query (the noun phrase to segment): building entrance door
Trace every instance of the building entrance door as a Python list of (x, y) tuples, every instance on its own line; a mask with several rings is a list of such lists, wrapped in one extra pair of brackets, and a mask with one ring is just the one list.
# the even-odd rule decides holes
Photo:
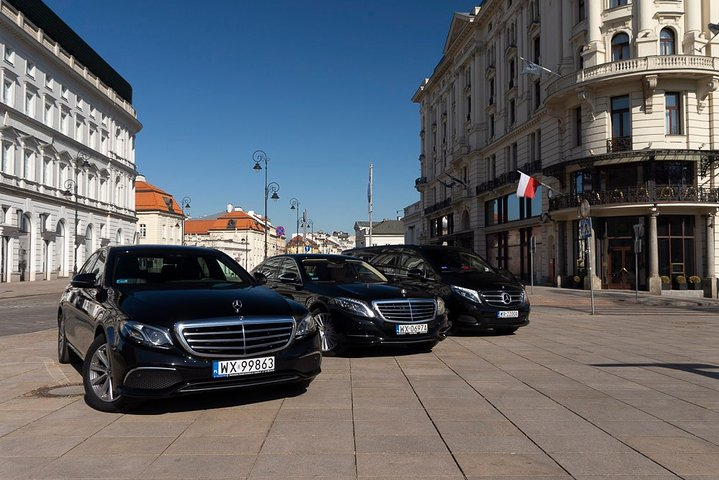
[(635, 269), (634, 265), (635, 261), (634, 254), (630, 240), (620, 239), (610, 240), (607, 261), (607, 277), (606, 275), (607, 288), (624, 289), (629, 289), (633, 288), (634, 282)]

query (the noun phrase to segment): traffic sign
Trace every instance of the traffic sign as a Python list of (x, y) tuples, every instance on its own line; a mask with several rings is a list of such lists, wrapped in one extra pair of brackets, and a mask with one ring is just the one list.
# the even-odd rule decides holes
[(304, 247), (305, 251), (306, 252), (310, 252), (311, 250), (311, 246), (309, 245), (307, 245)]
[(278, 226), (276, 229), (276, 234), (281, 237), (285, 235), (285, 228), (282, 226)]

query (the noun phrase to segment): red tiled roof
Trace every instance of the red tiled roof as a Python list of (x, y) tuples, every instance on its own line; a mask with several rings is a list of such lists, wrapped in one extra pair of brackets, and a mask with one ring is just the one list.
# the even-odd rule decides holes
[(136, 180), (135, 185), (135, 205), (138, 212), (159, 212), (174, 214), (182, 217), (182, 209), (172, 196), (159, 188), (144, 181)]
[[(263, 232), (263, 227), (259, 222), (245, 212), (239, 211), (234, 211), (222, 215), (215, 219), (189, 219), (185, 221), (185, 234), (207, 234), (211, 231), (235, 230), (253, 230)], [(234, 225), (230, 222), (234, 219)]]

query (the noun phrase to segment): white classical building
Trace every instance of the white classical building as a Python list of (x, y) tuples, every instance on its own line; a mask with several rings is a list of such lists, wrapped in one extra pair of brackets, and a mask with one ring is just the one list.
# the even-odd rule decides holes
[(132, 104), (132, 87), (43, 3), (37, 0), (0, 0), (0, 282), (49, 279), (69, 275), (84, 262), (89, 253), (101, 245), (134, 243), (135, 233), (134, 191), (133, 184), (136, 175), (134, 150), (135, 136), (141, 128)]
[[(664, 277), (675, 289), (684, 288), (684, 280), (700, 278), (704, 294), (716, 297), (718, 246), (714, 226), (719, 205), (718, 175), (719, 159), (719, 36), (719, 0), (487, 0), (470, 12), (453, 15), (442, 59), (412, 98), (420, 107), (420, 177), (414, 182), (420, 193), (420, 219), (412, 220), (421, 243), (445, 243), (472, 247), (498, 266), (542, 283), (568, 285), (575, 277), (600, 288), (646, 289), (660, 294)], [(519, 169), (544, 183), (534, 199), (516, 197)], [(579, 218), (578, 206), (584, 199), (591, 207), (582, 211), (592, 221)]]

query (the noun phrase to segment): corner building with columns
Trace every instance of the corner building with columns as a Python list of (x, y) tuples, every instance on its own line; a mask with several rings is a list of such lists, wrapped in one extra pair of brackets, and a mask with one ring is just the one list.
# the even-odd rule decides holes
[(132, 87), (86, 43), (40, 0), (0, 0), (0, 282), (44, 280), (70, 276), (96, 248), (106, 245), (135, 243), (136, 218), (135, 213), (134, 181), (137, 174), (135, 166), (135, 136), (141, 129), (132, 101)]
[[(719, 0), (485, 0), (481, 7), (453, 16), (441, 61), (419, 87), (412, 100), (420, 106), (420, 176), (414, 181), (421, 200), (409, 209), (419, 213), (410, 227), (419, 243), (449, 244), (473, 248), (493, 263), (537, 284), (599, 288), (638, 289), (660, 294), (666, 289), (699, 289), (694, 295), (717, 296), (717, 242), (715, 224), (719, 201), (717, 180), (719, 128), (719, 25)], [(516, 197), (520, 170), (542, 182), (533, 199)]]

